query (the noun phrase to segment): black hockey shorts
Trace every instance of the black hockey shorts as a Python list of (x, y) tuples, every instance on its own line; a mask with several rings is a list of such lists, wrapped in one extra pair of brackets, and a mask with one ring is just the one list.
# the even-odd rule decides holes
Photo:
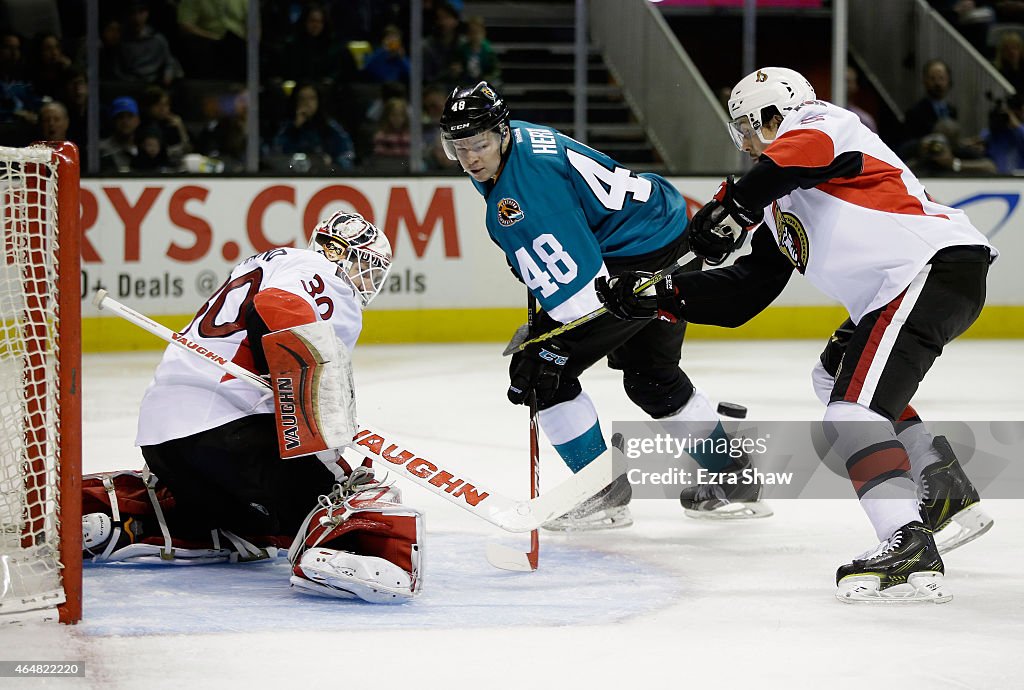
[[(674, 413), (688, 401), (693, 391), (693, 385), (679, 366), (686, 327), (686, 322), (670, 323), (658, 320), (644, 321), (622, 321), (610, 315), (605, 315), (557, 337), (557, 341), (567, 348), (570, 355), (555, 395), (540, 407), (547, 408), (575, 398), (582, 389), (578, 378), (581, 374), (606, 356), (609, 367), (623, 372), (623, 384), (628, 397), (649, 415), (658, 418)], [(625, 270), (656, 270), (669, 264), (686, 251), (685, 245), (680, 241), (659, 252), (657, 256), (643, 257), (608, 264), (610, 272), (615, 276)], [(534, 327), (538, 333), (560, 325), (544, 313), (540, 313)], [(699, 260), (687, 266), (690, 270), (699, 270), (701, 264)]]
[(208, 535), (211, 529), (224, 528), (242, 535), (292, 536), (296, 533), (303, 519), (316, 504), (319, 495), (330, 493), (335, 480), (332, 473), (314, 456), (280, 459), (273, 413), (249, 416), (200, 433), (141, 449), (149, 468), (169, 489), (175, 500), (174, 517), (168, 516), (168, 523), (184, 537), (195, 535)]
[(978, 318), (985, 301), (989, 254), (986, 247), (953, 247), (939, 252), (903, 293), (885, 306), (867, 314), (855, 326), (849, 320), (836, 331), (822, 355), (822, 363), (837, 379), (831, 395), (831, 402), (843, 401), (861, 404), (893, 421), (897, 421), (907, 408), (925, 375), (945, 345), (965, 331)]

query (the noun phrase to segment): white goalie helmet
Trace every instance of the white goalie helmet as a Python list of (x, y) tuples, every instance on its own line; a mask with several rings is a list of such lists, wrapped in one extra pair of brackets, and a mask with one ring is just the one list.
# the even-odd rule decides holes
[(312, 234), (309, 247), (341, 266), (351, 280), (364, 308), (370, 303), (383, 287), (392, 264), (392, 248), (386, 236), (356, 212), (336, 212), (316, 226)]
[(735, 146), (742, 151), (744, 140), (753, 134), (765, 145), (771, 142), (762, 135), (762, 125), (775, 114), (775, 109), (784, 117), (803, 102), (817, 99), (814, 90), (806, 78), (792, 69), (776, 67), (766, 67), (757, 70), (740, 80), (732, 90), (728, 104), (729, 118), (728, 129)]

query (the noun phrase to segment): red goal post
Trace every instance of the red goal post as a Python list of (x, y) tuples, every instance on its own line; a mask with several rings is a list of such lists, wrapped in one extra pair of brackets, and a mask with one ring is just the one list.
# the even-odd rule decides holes
[(69, 142), (47, 142), (24, 148), (0, 148), (0, 229), (5, 257), (0, 267), (0, 623), (24, 620), (56, 620), (72, 624), (81, 618), (82, 571), (81, 544), (81, 315), (79, 165), (77, 146)]

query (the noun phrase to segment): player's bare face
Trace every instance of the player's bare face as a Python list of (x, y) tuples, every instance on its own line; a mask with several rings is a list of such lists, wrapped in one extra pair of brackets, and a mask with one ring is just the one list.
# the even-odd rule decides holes
[(497, 175), (501, 162), (501, 139), (498, 131), (489, 131), (475, 136), (457, 140), (453, 142), (457, 158), (463, 169), (475, 180), (479, 182), (485, 182)]

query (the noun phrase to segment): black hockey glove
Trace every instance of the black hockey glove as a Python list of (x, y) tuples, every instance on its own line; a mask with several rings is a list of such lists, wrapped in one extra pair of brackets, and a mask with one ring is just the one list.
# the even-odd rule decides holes
[(508, 400), (514, 404), (526, 404), (530, 392), (535, 391), (537, 403), (543, 403), (552, 398), (558, 388), (561, 374), (568, 359), (568, 352), (555, 341), (549, 340), (531, 345), (512, 356), (509, 369), (510, 383), (507, 393)]
[(732, 252), (741, 245), (747, 229), (763, 221), (763, 209), (746, 209), (735, 200), (733, 189), (733, 179), (730, 175), (722, 184), (712, 200), (703, 206), (691, 219), (687, 229), (690, 249), (712, 266), (718, 265), (725, 261)]
[(682, 303), (670, 273), (662, 280), (638, 294), (635, 291), (638, 284), (650, 278), (652, 273), (629, 271), (613, 278), (598, 277), (595, 281), (595, 289), (600, 300), (615, 317), (625, 320), (643, 320), (656, 318), (673, 323), (682, 319)]

